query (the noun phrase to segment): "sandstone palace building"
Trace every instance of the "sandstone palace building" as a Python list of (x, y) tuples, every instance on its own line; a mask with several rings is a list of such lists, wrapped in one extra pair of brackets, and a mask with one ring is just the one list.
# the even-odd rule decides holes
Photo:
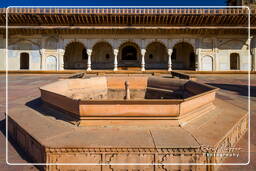
[[(149, 70), (189, 70), (204, 71), (255, 70), (256, 62), (256, 9), (252, 8), (250, 17), (251, 31), (250, 37), (248, 38), (248, 8), (224, 8), (218, 9), (186, 8), (113, 8), (107, 7), (105, 8), (8, 8), (8, 50), (5, 45), (6, 39), (6, 9), (0, 9), (0, 70), (5, 70), (6, 66), (5, 55), (8, 54), (8, 70), (85, 70), (89, 71), (94, 70), (120, 70), (135, 69), (144, 71)], [(249, 50), (249, 41), (251, 41), (251, 47)]]

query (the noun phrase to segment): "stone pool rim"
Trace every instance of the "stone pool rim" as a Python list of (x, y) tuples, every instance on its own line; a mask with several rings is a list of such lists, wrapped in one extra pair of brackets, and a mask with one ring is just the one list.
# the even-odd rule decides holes
[[(140, 99), (120, 100), (114, 99), (94, 100), (96, 99), (86, 100), (74, 99), (65, 95), (44, 89), (44, 86), (39, 88), (41, 93), (41, 99), (47, 104), (51, 107), (55, 107), (59, 110), (64, 111), (63, 114), (69, 114), (70, 116), (74, 116), (79, 119), (94, 118), (106, 118), (116, 117), (122, 119), (132, 118), (141, 117), (169, 117), (175, 119), (182, 116), (192, 113), (201, 112), (197, 109), (207, 106), (212, 105), (215, 98), (216, 92), (218, 88), (191, 80), (188, 80), (188, 82), (192, 82), (198, 85), (208, 88), (210, 90), (182, 99)], [(131, 108), (137, 107), (137, 112)], [(56, 82), (60, 82), (64, 80), (60, 80)], [(112, 110), (112, 113), (107, 110)]]

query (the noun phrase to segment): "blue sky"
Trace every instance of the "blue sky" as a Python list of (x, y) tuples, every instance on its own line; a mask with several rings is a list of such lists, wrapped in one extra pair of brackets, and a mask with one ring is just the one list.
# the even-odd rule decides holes
[(107, 6), (158, 6), (210, 6), (225, 6), (226, 4), (226, 0), (0, 0), (0, 6), (1, 8), (11, 6)]

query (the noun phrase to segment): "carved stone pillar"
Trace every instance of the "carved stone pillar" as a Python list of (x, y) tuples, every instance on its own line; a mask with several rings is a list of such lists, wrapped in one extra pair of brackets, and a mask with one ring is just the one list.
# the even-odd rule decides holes
[(168, 71), (172, 71), (172, 61), (171, 57), (173, 52), (173, 49), (168, 49)]
[(92, 49), (87, 49), (88, 58), (87, 63), (87, 71), (91, 71), (92, 70), (91, 67), (91, 59)]
[(252, 64), (253, 62), (252, 69), (254, 71), (256, 71), (256, 48), (254, 48), (253, 52), (254, 50), (253, 54), (253, 58), (251, 59), (253, 59)]
[(202, 64), (199, 63), (200, 59), (200, 49), (198, 48), (196, 49), (195, 58), (195, 70), (198, 71), (200, 70), (200, 65)]
[(41, 67), (40, 65), (41, 69), (42, 70), (46, 70), (47, 66), (46, 68), (46, 62), (45, 49), (40, 49), (39, 54), (40, 52), (41, 58)]
[(119, 49), (118, 51), (118, 49), (114, 49), (114, 71), (117, 71), (118, 69), (118, 59), (117, 58)]
[(141, 49), (141, 56), (142, 54), (141, 63), (141, 71), (145, 71), (145, 57), (146, 49)]
[(59, 70), (64, 70), (64, 53), (65, 53), (64, 49), (59, 49), (59, 66), (58, 64), (59, 68), (58, 66)]
[(251, 48), (250, 46), (251, 50), (250, 48), (251, 62), (251, 71), (255, 71), (256, 69), (256, 47), (255, 43), (256, 45), (256, 41), (255, 37), (251, 37), (250, 41), (251, 43), (250, 42)]

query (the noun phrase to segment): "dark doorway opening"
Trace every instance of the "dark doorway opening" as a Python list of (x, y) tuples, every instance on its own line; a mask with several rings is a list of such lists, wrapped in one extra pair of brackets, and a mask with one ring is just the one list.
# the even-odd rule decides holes
[(196, 55), (194, 51), (194, 49), (192, 45), (186, 42), (181, 42), (177, 44), (173, 47), (173, 52), (171, 57), (172, 59), (172, 67), (173, 69), (184, 70), (195, 70)]
[(88, 57), (87, 51), (83, 44), (79, 42), (72, 42), (68, 44), (65, 49), (64, 60), (64, 69), (85, 69), (87, 65), (87, 61)]
[(29, 69), (29, 54), (27, 53), (21, 53), (20, 56), (20, 69)]
[(230, 55), (230, 69), (233, 70), (239, 70), (240, 69), (240, 65), (239, 54), (237, 53), (233, 53), (231, 54)]
[(124, 60), (137, 60), (137, 51), (135, 47), (131, 46), (127, 46), (123, 48), (122, 51), (122, 55), (121, 59)]

